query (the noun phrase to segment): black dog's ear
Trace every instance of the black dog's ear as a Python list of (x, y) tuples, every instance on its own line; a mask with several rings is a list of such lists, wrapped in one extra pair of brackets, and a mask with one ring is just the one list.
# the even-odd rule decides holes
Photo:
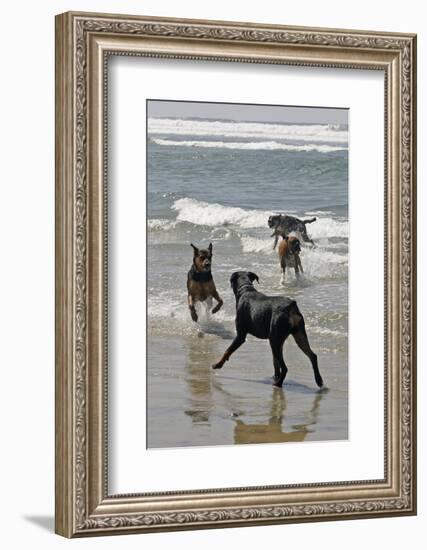
[(252, 272), (248, 272), (248, 276), (251, 282), (253, 282), (255, 279), (259, 284), (259, 279), (258, 275)]
[(232, 274), (230, 278), (230, 285), (232, 288), (235, 281), (238, 277), (239, 274), (236, 272), (232, 273)]
[(190, 242), (190, 246), (193, 248), (194, 252), (194, 256), (197, 256), (199, 252), (199, 250), (196, 246), (191, 243)]
[(211, 242), (208, 247), (208, 249), (211, 255), (212, 255), (212, 252), (213, 246)]

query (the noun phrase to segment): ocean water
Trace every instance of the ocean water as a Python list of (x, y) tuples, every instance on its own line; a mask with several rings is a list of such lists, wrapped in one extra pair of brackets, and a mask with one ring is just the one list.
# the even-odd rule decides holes
[[(321, 124), (280, 124), (194, 119), (150, 118), (148, 122), (148, 369), (148, 447), (161, 447), (346, 439), (348, 434), (348, 132), (345, 126)], [(315, 385), (310, 363), (290, 338), (285, 345), (285, 360), (289, 369), (285, 385), (280, 389), (271, 387), (273, 368), (268, 342), (250, 337), (220, 371), (212, 371), (210, 365), (218, 360), (234, 335), (235, 301), (229, 283), (231, 273), (237, 270), (251, 270), (258, 274), (260, 282), (257, 288), (266, 294), (285, 295), (294, 298), (304, 316), (311, 346), (318, 355), (320, 370), (328, 390), (319, 393)], [(299, 280), (288, 270), (284, 286), (280, 284), (280, 268), (267, 220), (272, 213), (286, 213), (303, 218), (317, 216), (317, 221), (307, 226), (308, 233), (316, 244), (314, 248), (303, 243), (301, 259), (305, 275)], [(218, 290), (224, 301), (224, 307), (212, 317), (201, 304), (199, 324), (192, 323), (186, 301), (186, 277), (192, 262), (191, 243), (205, 248), (211, 241), (213, 245), (213, 275)]]

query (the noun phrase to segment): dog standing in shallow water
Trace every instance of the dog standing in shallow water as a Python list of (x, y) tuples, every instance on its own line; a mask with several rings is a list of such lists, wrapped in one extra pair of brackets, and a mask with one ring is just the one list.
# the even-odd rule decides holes
[(296, 232), (300, 234), (303, 241), (310, 243), (314, 246), (313, 240), (307, 235), (306, 224), (310, 224), (316, 221), (316, 217), (306, 220), (302, 220), (293, 216), (278, 214), (276, 215), (271, 215), (268, 220), (268, 226), (274, 230), (273, 234), (270, 236), (275, 238), (273, 246), (274, 250), (276, 246), (280, 235), (283, 239), (292, 232)]
[(288, 369), (283, 358), (283, 344), (291, 333), (299, 347), (311, 362), (316, 383), (319, 387), (323, 388), (323, 381), (318, 368), (317, 355), (311, 350), (306, 332), (304, 319), (294, 300), (281, 296), (269, 297), (257, 291), (252, 284), (255, 279), (259, 282), (258, 276), (251, 272), (238, 271), (232, 274), (230, 281), (236, 300), (236, 327), (237, 335), (219, 362), (211, 367), (215, 369), (221, 368), (230, 357), (245, 341), (248, 333), (258, 338), (269, 340), (273, 356), (274, 372), (274, 385), (281, 388)]
[(216, 289), (211, 272), (212, 258), (212, 243), (210, 243), (208, 249), (200, 249), (191, 244), (194, 252), (193, 257), (193, 264), (188, 273), (187, 279), (188, 301), (188, 305), (190, 312), (193, 321), (197, 322), (198, 316), (194, 305), (198, 301), (202, 302), (207, 300), (209, 310), (212, 306), (212, 297), (219, 303), (211, 310), (214, 315), (222, 306), (223, 302)]
[(285, 272), (287, 267), (289, 268), (293, 267), (295, 270), (295, 274), (296, 278), (299, 278), (299, 272), (304, 273), (300, 257), (301, 248), (299, 239), (297, 237), (290, 235), (292, 236), (283, 237), (279, 245), (278, 250), (282, 272), (280, 284), (284, 284), (285, 280)]

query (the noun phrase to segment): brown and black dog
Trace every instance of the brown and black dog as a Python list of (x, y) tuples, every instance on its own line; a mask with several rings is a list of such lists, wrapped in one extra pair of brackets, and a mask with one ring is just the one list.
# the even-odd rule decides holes
[(191, 317), (193, 321), (197, 322), (198, 316), (195, 307), (197, 301), (203, 302), (208, 300), (208, 308), (212, 308), (212, 297), (219, 303), (211, 310), (213, 314), (219, 311), (223, 304), (223, 301), (218, 293), (211, 272), (213, 243), (209, 243), (208, 249), (200, 249), (191, 244), (194, 252), (193, 259), (193, 264), (188, 273), (187, 281), (188, 299), (188, 306), (190, 310)]
[(294, 268), (296, 278), (299, 278), (299, 272), (304, 273), (300, 257), (301, 248), (299, 239), (295, 236), (290, 235), (290, 236), (283, 237), (279, 244), (278, 250), (282, 272), (282, 274), (280, 283), (283, 284), (285, 280), (285, 272), (286, 268)]
[(315, 217), (310, 219), (302, 220), (293, 216), (281, 214), (271, 215), (268, 220), (268, 226), (274, 230), (273, 234), (270, 236), (275, 238), (273, 246), (273, 250), (276, 247), (279, 236), (284, 237), (288, 236), (292, 232), (297, 232), (301, 237), (304, 242), (311, 243), (314, 247), (314, 241), (307, 235), (306, 225), (315, 222), (317, 218)]

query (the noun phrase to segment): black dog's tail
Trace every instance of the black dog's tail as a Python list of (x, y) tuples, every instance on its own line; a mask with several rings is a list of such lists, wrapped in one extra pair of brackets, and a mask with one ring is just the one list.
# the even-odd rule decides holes
[(310, 224), (316, 221), (318, 219), (315, 217), (312, 218), (307, 220), (303, 220), (301, 221), (305, 224)]

